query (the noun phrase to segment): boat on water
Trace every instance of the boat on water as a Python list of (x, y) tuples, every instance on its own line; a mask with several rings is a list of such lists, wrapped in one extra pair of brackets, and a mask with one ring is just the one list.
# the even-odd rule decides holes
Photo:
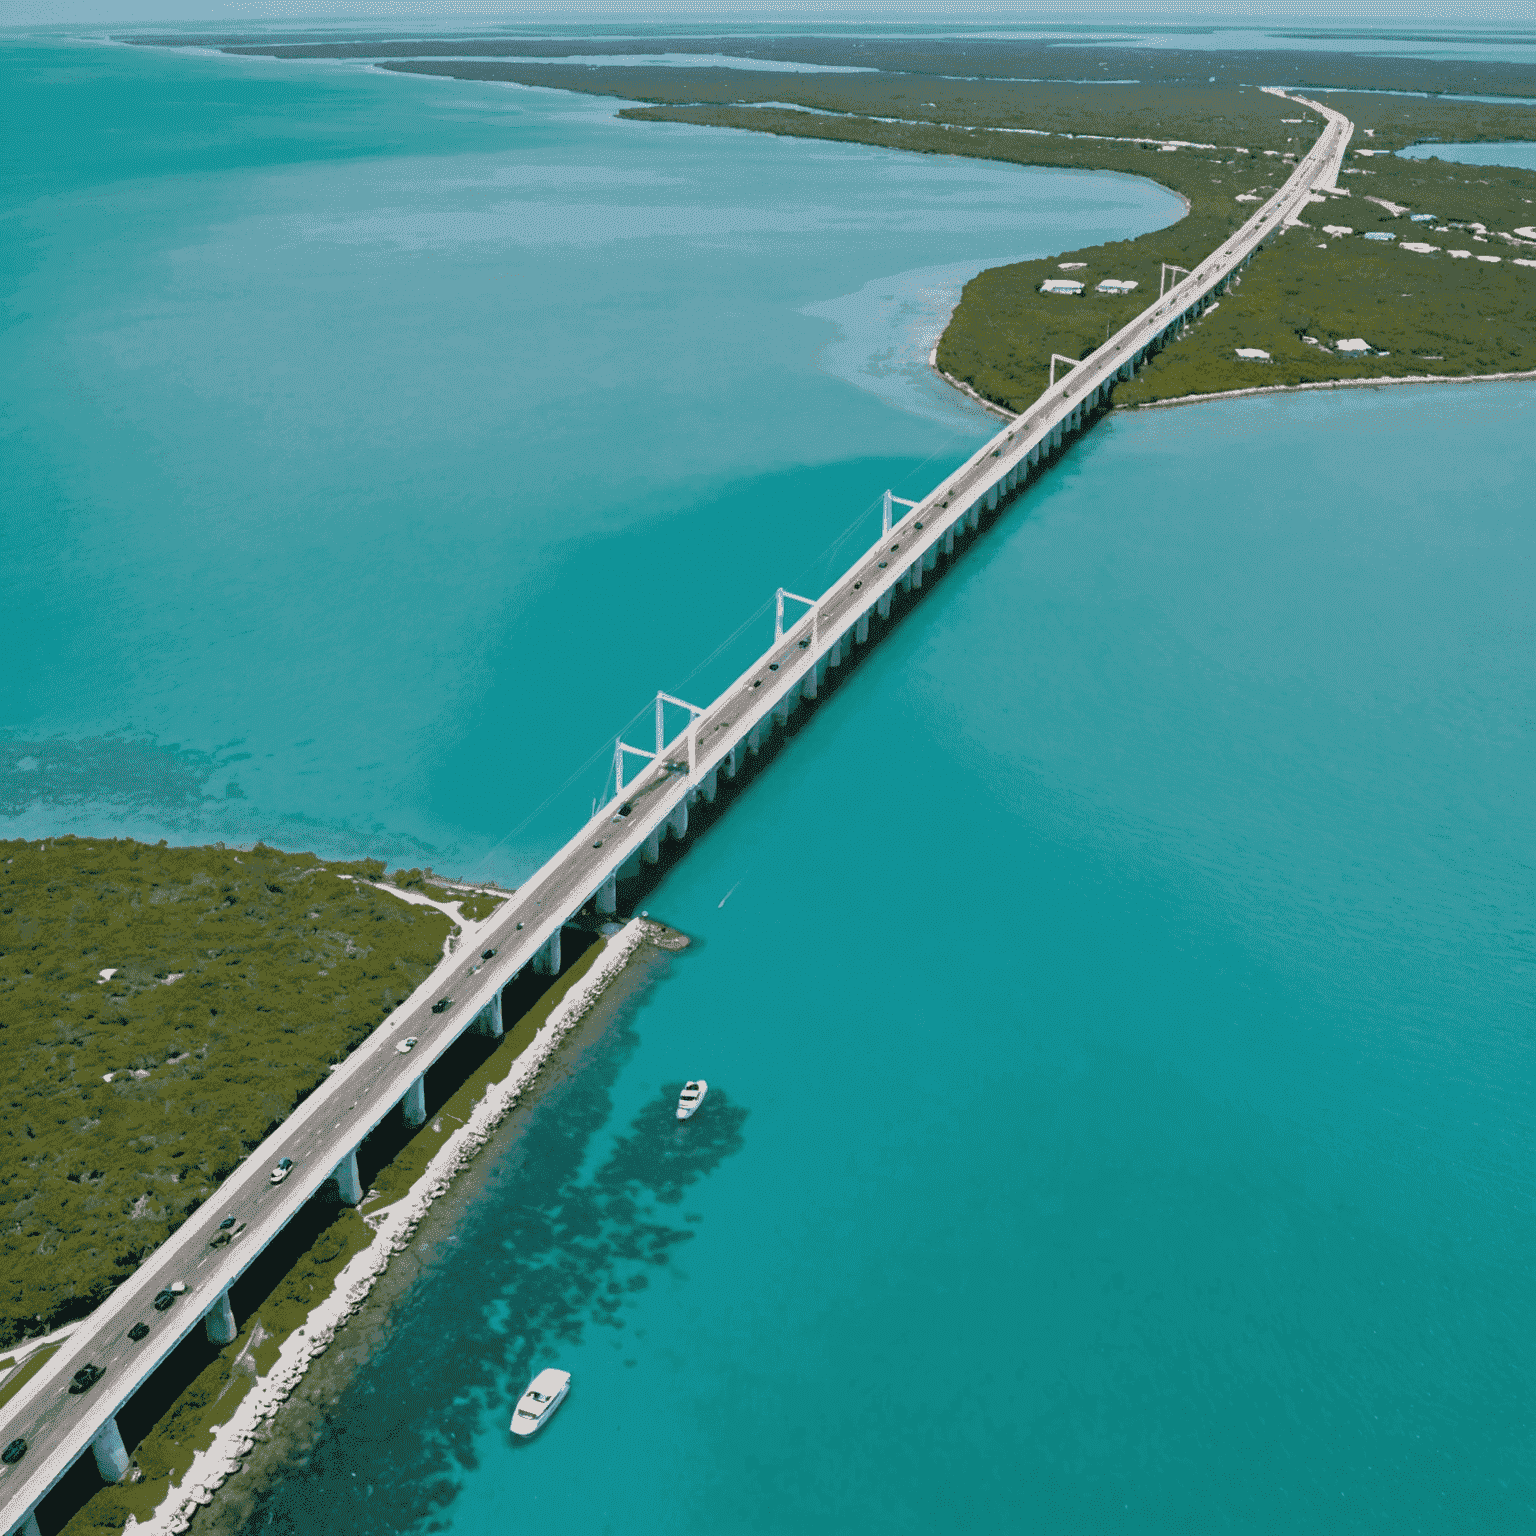
[(510, 1429), (514, 1435), (525, 1437), (535, 1434), (552, 1416), (569, 1391), (571, 1379), (570, 1373), (554, 1368), (546, 1368), (535, 1376), (519, 1400), (511, 1418)]
[(677, 1120), (686, 1120), (692, 1117), (702, 1103), (708, 1091), (707, 1080), (692, 1080), (685, 1084), (679, 1099), (676, 1114)]

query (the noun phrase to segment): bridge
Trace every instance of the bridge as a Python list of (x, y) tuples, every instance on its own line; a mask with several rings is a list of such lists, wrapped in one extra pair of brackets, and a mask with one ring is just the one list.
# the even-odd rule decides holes
[[(704, 707), (658, 692), (651, 745), (615, 742), (615, 796), (508, 900), (473, 951), (445, 964), (264, 1141), (193, 1215), (69, 1336), (0, 1414), (0, 1445), (23, 1438), (28, 1449), (16, 1464), (0, 1466), (1, 1530), (9, 1536), (39, 1536), (35, 1508), (88, 1447), (107, 1482), (125, 1477), (131, 1461), (116, 1422), (120, 1409), (190, 1332), (201, 1325), (216, 1344), (236, 1337), (229, 1289), (310, 1198), (332, 1181), (341, 1200), (355, 1206), (363, 1197), (356, 1148), (399, 1105), (408, 1125), (423, 1123), (425, 1073), (466, 1030), (502, 1034), (501, 993), (520, 972), (559, 973), (562, 929), (577, 915), (616, 913), (619, 885), (659, 862), (664, 839), (687, 839), (690, 809), (710, 803), (796, 710), (811, 707), (833, 674), (890, 619), (897, 594), (920, 593), (926, 574), (961, 552), (981, 521), (1031, 481), (1110, 400), (1111, 391), (1204, 312), (1263, 243), (1335, 181), (1354, 125), (1315, 100), (1289, 96), (1324, 117), (1324, 131), (1278, 192), (1220, 247), (1042, 396), (918, 503), (886, 495), (881, 538), (818, 597), (778, 592), (773, 645), (715, 699)], [(70, 1394), (71, 1377), (89, 1363), (104, 1373), (88, 1391)], [(180, 1283), (186, 1290), (163, 1312), (153, 1307), (156, 1294)], [(268, 1172), (283, 1157), (294, 1163), (286, 1182), (272, 1186)], [(212, 1246), (228, 1217), (242, 1230), (225, 1246)], [(395, 1046), (410, 1035), (420, 1042), (405, 1056)], [(642, 766), (626, 785), (625, 770), (633, 758)], [(149, 1333), (135, 1342), (129, 1331), (142, 1322)], [(680, 710), (687, 725), (669, 735)]]

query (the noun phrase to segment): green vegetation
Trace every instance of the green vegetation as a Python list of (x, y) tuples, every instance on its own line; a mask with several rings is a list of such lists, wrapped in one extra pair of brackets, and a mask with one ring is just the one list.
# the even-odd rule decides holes
[(505, 899), (504, 895), (482, 890), (466, 891), (440, 882), (430, 869), (399, 869), (390, 878), (390, 883), (403, 890), (417, 891), (434, 901), (450, 906), (457, 903), (460, 915), (467, 921), (478, 922), (490, 916)]
[[(1389, 91), (1536, 95), (1536, 72), (1524, 65), (1334, 54), (1126, 48), (986, 38), (706, 37), (538, 41), (519, 37), (515, 49), (533, 62), (509, 62), (507, 39), (287, 37), (136, 38), (155, 46), (198, 45), (291, 59), (370, 58), (395, 71), (565, 89), (646, 103), (620, 111), (626, 117), (1144, 176), (1179, 192), (1190, 208), (1185, 218), (1140, 238), (990, 270), (968, 284), (938, 350), (938, 366), (985, 397), (1017, 412), (1046, 387), (1051, 353), (1083, 358), (1157, 294), (1164, 263), (1191, 268), (1278, 187), (1322, 127), (1316, 113), (1261, 92), (1253, 82), (1288, 83), (1302, 92), (1320, 88), (1360, 126), (1340, 185), (1351, 194), (1312, 206), (1316, 222), (1272, 240), (1230, 295), (1115, 398), (1128, 404), (1230, 388), (1428, 372), (1457, 376), (1536, 368), (1536, 271), (1511, 265), (1536, 253), (1510, 233), (1536, 219), (1536, 175), (1395, 159), (1391, 152), (1414, 142), (1536, 139), (1536, 114), (1523, 105), (1367, 93)], [(629, 67), (569, 62), (581, 54), (659, 50), (861, 66), (868, 74), (801, 74), (733, 69)], [(1082, 263), (1083, 296), (1041, 295), (1038, 286), (1065, 262)], [(1368, 198), (1441, 217), (1434, 233)], [(1366, 357), (1339, 356), (1330, 343), (1359, 335), (1374, 345)], [(1130, 296), (1099, 295), (1094, 288), (1106, 276), (1137, 283)], [(1421, 257), (1398, 247), (1426, 235), (1442, 252)], [(1446, 256), (1451, 247), (1503, 258), (1498, 264)], [(1271, 352), (1270, 364), (1237, 359), (1239, 345)], [(1363, 233), (1382, 227), (1399, 236), (1395, 242), (1366, 242)], [(1350, 236), (1316, 234), (1326, 222), (1351, 228)]]
[(67, 838), (38, 843), (0, 842), (0, 1031), (6, 1109), (0, 1193), (5, 1215), (0, 1244), (0, 1345), (41, 1334), (91, 1310), (191, 1213), (211, 1191), (435, 966), (452, 924), (441, 912), (395, 899), (366, 882), (384, 873), (378, 863), (332, 864), (259, 846), (248, 852)]
[[(1536, 223), (1536, 173), (1359, 152), (1397, 148), (1413, 140), (1413, 116), (1437, 139), (1515, 138), (1512, 109), (1475, 104), (1411, 103), (1339, 94), (1331, 101), (1358, 124), (1340, 187), (1350, 193), (1310, 207), (1306, 222), (1273, 241), (1244, 274), (1242, 284), (1115, 395), (1116, 404), (1135, 404), (1231, 389), (1410, 375), (1466, 376), (1536, 370), (1536, 268), (1514, 266), (1514, 259), (1536, 259), (1536, 242), (1519, 242), (1510, 232)], [(1334, 351), (1336, 341), (1363, 338), (1374, 351), (1352, 359)], [(1244, 361), (1235, 355), (1237, 346), (1269, 351), (1271, 363)], [(1536, 136), (1536, 112), (1520, 114), (1524, 136)], [(1433, 254), (1405, 251), (1403, 241), (1433, 245)], [(1367, 240), (1367, 230), (1394, 235), (1389, 243)], [(1329, 235), (1327, 225), (1352, 229), (1350, 236)], [(1435, 213), (1433, 223), (1413, 221), (1415, 213)]]

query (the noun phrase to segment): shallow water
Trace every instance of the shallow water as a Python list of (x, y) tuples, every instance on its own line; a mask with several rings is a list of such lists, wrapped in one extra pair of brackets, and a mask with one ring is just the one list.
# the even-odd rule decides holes
[[(881, 490), (917, 494), (991, 432), (987, 417), (926, 376), (926, 358), (964, 279), (987, 264), (1170, 222), (1178, 200), (1146, 183), (615, 120), (613, 103), (557, 93), (134, 49), (32, 47), (16, 54), (30, 184), (10, 223), (15, 315), (3, 396), (16, 507), (0, 593), (17, 627), (4, 719), (16, 749), (0, 766), (0, 811), (18, 831), (117, 827), (151, 837), (267, 839), (521, 879), (601, 793), (613, 736), (659, 689), (708, 698), (772, 633), (766, 612), (702, 671), (699, 665), (783, 585), (814, 586), (877, 532)], [(519, 831), (519, 822), (574, 772), (568, 796)], [(113, 122), (152, 122), (150, 136), (114, 134)]]
[(1536, 141), (1515, 141), (1509, 142), (1456, 144), (1432, 143), (1411, 146), (1399, 152), (1407, 158), (1420, 159), (1436, 158), (1463, 164), (1507, 166), (1521, 169), (1536, 170)]
[[(1536, 1485), (1525, 1421), (1532, 1367), (1531, 911), (1535, 388), (1514, 384), (1265, 398), (1104, 421), (881, 644), (648, 900), (697, 943), (530, 1116), (308, 1451), (260, 1500), (250, 1530), (485, 1533), (531, 1515), (569, 1532), (1265, 1531), (1527, 1531)], [(966, 259), (948, 219), (1001, 254), (1080, 243), (1084, 226), (1158, 217), (1157, 196), (1105, 178), (1035, 180), (1021, 205), (999, 170), (608, 123), (600, 104), (539, 97), (531, 130), (486, 88), (110, 54), (99, 65), (132, 100), (228, 100), (267, 137), (168, 149), (202, 168), (51, 188), (26, 213), (35, 257), (20, 336), (40, 404), (7, 442), (31, 469), (34, 579), (6, 591), (31, 647), (21, 681), (33, 761), (4, 783), (53, 772), (68, 796), (18, 807), (16, 825), (404, 847), (467, 860), (659, 677), (670, 689), (761, 591), (817, 579), (813, 558), (883, 484), (928, 485), (987, 429), (922, 379), (933, 272)], [(508, 1443), (509, 1399), (546, 1363), (574, 1371), (572, 1398), (533, 1446)], [(666, 1119), (681, 1080), (705, 1074), (712, 1099), (687, 1127)], [(537, 824), (502, 846), (489, 866), (514, 871), (539, 848)], [(533, 289), (569, 277), (572, 295), (552, 319)]]

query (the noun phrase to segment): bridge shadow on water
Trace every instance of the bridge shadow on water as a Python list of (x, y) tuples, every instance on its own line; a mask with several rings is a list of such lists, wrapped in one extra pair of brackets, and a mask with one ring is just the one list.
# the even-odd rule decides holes
[(440, 1515), (478, 1464), (474, 1443), (489, 1418), (505, 1420), (511, 1400), (532, 1375), (596, 1327), (624, 1330), (627, 1304), (697, 1231), (675, 1216), (689, 1189), (743, 1148), (747, 1110), (713, 1089), (706, 1112), (684, 1125), (674, 1118), (680, 1081), (661, 1090), (604, 1149), (618, 1074), (638, 1043), (627, 1009), (599, 1040), (481, 1155), (496, 1159), (453, 1228), (424, 1225), (420, 1274), (390, 1308), (366, 1360), (336, 1363), (346, 1379), (316, 1380), (312, 1396), (327, 1399), (311, 1428), (272, 1465), (272, 1478), (227, 1496), (215, 1529), (293, 1533), (381, 1533), (444, 1528)]

